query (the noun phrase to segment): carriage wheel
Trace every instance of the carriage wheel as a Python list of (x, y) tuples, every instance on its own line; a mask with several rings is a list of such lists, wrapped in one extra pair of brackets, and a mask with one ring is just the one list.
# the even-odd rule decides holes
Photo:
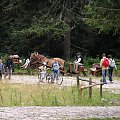
[(31, 69), (35, 69), (36, 67), (36, 65), (32, 65), (31, 68)]
[(95, 75), (97, 77), (101, 76), (102, 74), (102, 70), (100, 69), (101, 70), (96, 70)]

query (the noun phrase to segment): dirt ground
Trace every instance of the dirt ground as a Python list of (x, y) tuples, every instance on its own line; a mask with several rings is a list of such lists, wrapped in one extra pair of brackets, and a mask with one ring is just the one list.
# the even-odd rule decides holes
[[(8, 79), (4, 79), (3, 77), (2, 82), (5, 83), (3, 82), (13, 83), (28, 84), (42, 84), (46, 83), (46, 80), (44, 80), (44, 83), (40, 83), (38, 79), (38, 76), (36, 75), (13, 75), (11, 79), (10, 80)], [(107, 79), (107, 83), (109, 84), (105, 84), (103, 85), (103, 89), (109, 90), (114, 93), (120, 94), (120, 80), (117, 80), (120, 78), (113, 78), (114, 80), (112, 85)], [(63, 78), (63, 82), (61, 86), (71, 86), (75, 85), (73, 86), (77, 85), (77, 77), (75, 76), (72, 77), (68, 76), (64, 76)], [(95, 83), (100, 83), (100, 79), (102, 78), (98, 77), (100, 78), (94, 77), (92, 77), (92, 81), (97, 82)], [(88, 86), (89, 85), (88, 82), (80, 81), (80, 85), (81, 84), (85, 86)], [(89, 77), (79, 77), (82, 79), (89, 80)], [(95, 86), (98, 87), (100, 86)]]

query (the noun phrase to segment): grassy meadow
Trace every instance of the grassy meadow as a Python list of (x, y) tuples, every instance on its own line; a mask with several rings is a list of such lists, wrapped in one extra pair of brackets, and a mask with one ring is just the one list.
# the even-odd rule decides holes
[(120, 105), (119, 99), (120, 101), (120, 96), (119, 94), (115, 94), (104, 91), (103, 92), (103, 98), (100, 98), (99, 94), (99, 90), (96, 88), (93, 89), (93, 92), (92, 99), (89, 99), (88, 94), (88, 89), (83, 90), (82, 96), (78, 93), (78, 89), (74, 86), (75, 87), (64, 87), (56, 86), (52, 84), (40, 84), (32, 85), (18, 84), (2, 83), (1, 81), (0, 86), (0, 106), (105, 106)]

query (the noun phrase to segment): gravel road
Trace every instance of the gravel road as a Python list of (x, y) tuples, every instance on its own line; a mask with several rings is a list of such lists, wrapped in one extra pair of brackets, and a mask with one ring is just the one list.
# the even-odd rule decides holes
[(71, 106), (63, 107), (41, 107), (33, 106), (31, 107), (6, 107), (0, 108), (0, 120), (76, 120), (80, 119), (97, 118), (102, 118), (100, 119), (107, 118), (120, 118), (120, 107), (110, 106), (112, 107), (98, 107), (100, 106), (94, 107), (69, 107)]
[[(120, 119), (120, 106), (112, 106), (108, 107), (104, 106), (105, 107), (95, 106), (97, 107), (89, 106), (83, 107), (79, 106), (79, 107), (74, 106), (58, 107), (44, 107), (34, 106), (31, 106), (27, 107), (1, 107), (0, 110), (0, 120), (76, 120), (80, 119), (97, 118), (116, 118)], [(13, 75), (11, 79), (9, 81), (8, 79), (6, 80), (2, 79), (2, 83), (6, 82), (8, 83), (12, 83), (29, 84), (42, 84), (44, 83), (39, 83), (37, 76), (21, 75)], [(107, 83), (109, 84), (103, 85), (104, 90), (105, 89), (110, 89), (112, 93), (112, 91), (117, 92), (117, 94), (120, 94), (120, 82), (116, 80), (113, 84)], [(76, 85), (76, 77), (64, 77), (64, 81), (62, 85), (63, 86), (69, 86)], [(94, 79), (95, 82), (99, 82), (99, 81)]]

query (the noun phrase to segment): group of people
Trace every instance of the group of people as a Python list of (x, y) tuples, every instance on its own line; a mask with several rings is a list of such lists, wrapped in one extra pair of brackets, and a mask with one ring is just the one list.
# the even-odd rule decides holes
[[(108, 56), (107, 58), (104, 52), (102, 55), (102, 59), (100, 61), (100, 66), (102, 69), (102, 82), (105, 84), (107, 84), (106, 77), (108, 73), (108, 75), (110, 83), (113, 83), (113, 78), (112, 77), (114, 68), (116, 71), (117, 69), (117, 67), (115, 61), (112, 57), (112, 55), (108, 55)], [(82, 67), (80, 66), (84, 66), (83, 61), (83, 57), (82, 59), (81, 53), (77, 53), (76, 58), (76, 60), (74, 62), (74, 67), (75, 71), (78, 71), (79, 66)]]
[(5, 62), (5, 63), (4, 65), (1, 58), (0, 61), (0, 79), (2, 79), (2, 76), (4, 72), (4, 76), (5, 80), (8, 75), (9, 80), (11, 78), (13, 67), (14, 66), (13, 61), (13, 56), (11, 54)]
[[(111, 55), (107, 55), (109, 56), (107, 58), (104, 52), (102, 55), (102, 59), (100, 61), (100, 66), (102, 69), (102, 81), (105, 85), (106, 83), (107, 85), (106, 76), (108, 72), (108, 75), (110, 83), (114, 82), (113, 81), (112, 76), (114, 67), (116, 71), (117, 70), (116, 63), (115, 65), (115, 60), (113, 59)], [(10, 80), (12, 73), (12, 69), (14, 65), (13, 62), (13, 57), (11, 54), (8, 59), (7, 59), (5, 64), (2, 63), (2, 59), (0, 59), (0, 79), (2, 78), (2, 74), (5, 73), (4, 76), (5, 80), (7, 75)], [(83, 57), (82, 59), (81, 53), (77, 53), (76, 58), (76, 60), (74, 62), (74, 67), (75, 71), (78, 71), (78, 67), (80, 66), (84, 66), (83, 61)], [(53, 62), (51, 70), (53, 70), (54, 74), (59, 74), (60, 72), (60, 66), (61, 66), (59, 62), (58, 63), (56, 59), (54, 59), (54, 64)], [(46, 68), (47, 63), (43, 62), (43, 66), (40, 69), (43, 71), (45, 71), (47, 67)], [(27, 63), (25, 65), (29, 63), (31, 61), (27, 61)]]
[(107, 72), (108, 74), (108, 75), (110, 83), (113, 83), (112, 75), (113, 73), (113, 69), (117, 70), (117, 67), (115, 61), (112, 57), (112, 55), (108, 55), (108, 56), (107, 58), (104, 52), (102, 55), (102, 59), (100, 61), (100, 66), (102, 69), (102, 80), (103, 84), (107, 84), (106, 78)]

